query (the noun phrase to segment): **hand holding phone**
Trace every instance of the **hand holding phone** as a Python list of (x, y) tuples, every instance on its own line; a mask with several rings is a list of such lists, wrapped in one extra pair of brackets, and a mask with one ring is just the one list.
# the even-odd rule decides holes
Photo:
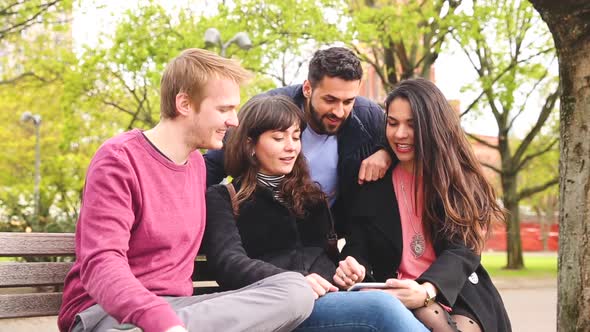
[(392, 288), (383, 282), (362, 282), (354, 285), (347, 289), (347, 291), (358, 291), (364, 289), (385, 289)]

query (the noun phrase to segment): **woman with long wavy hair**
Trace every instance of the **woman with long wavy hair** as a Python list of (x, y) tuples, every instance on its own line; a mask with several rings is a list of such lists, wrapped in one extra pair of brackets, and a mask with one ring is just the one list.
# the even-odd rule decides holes
[(239, 127), (229, 133), (225, 149), (225, 169), (234, 179), (231, 185), (218, 185), (210, 187), (207, 192), (207, 224), (205, 234), (205, 244), (208, 260), (221, 287), (230, 290), (247, 286), (272, 275), (287, 271), (295, 271), (304, 275), (317, 299), (311, 316), (299, 326), (298, 331), (426, 331), (425, 327), (406, 309), (400, 301), (384, 293), (372, 292), (339, 292), (332, 282), (338, 258), (333, 224), (325, 196), (319, 186), (311, 180), (304, 157), (301, 153), (301, 134), (306, 128), (303, 112), (286, 97), (281, 96), (253, 98), (243, 106), (238, 115)]
[(504, 221), (503, 210), (498, 203), (493, 189), (484, 176), (481, 168), (461, 127), (458, 115), (451, 107), (442, 93), (433, 83), (423, 79), (412, 79), (401, 82), (386, 98), (386, 136), (395, 162), (384, 178), (374, 183), (365, 184), (350, 218), (352, 229), (342, 253), (346, 260), (341, 261), (334, 277), (335, 283), (343, 288), (359, 281), (384, 281), (389, 288), (382, 291), (395, 296), (432, 331), (511, 331), (510, 323), (500, 296), (480, 262), (480, 254), (484, 247), (487, 232), (492, 221)]

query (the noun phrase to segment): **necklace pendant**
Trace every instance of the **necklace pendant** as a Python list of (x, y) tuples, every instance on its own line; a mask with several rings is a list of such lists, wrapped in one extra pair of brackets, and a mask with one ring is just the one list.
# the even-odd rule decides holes
[(425, 248), (425, 240), (422, 234), (421, 233), (417, 233), (413, 235), (410, 245), (410, 248), (414, 258), (418, 258), (422, 256), (424, 254)]

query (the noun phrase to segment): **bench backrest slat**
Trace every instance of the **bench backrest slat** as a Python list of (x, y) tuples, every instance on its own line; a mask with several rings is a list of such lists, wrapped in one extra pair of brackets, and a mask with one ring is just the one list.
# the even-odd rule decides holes
[(50, 262), (48, 263), (0, 263), (0, 287), (42, 286), (53, 285), (63, 285), (66, 275), (71, 268), (73, 264), (68, 262)]
[(0, 295), (0, 318), (15, 318), (22, 317), (45, 316), (57, 315), (61, 303), (62, 293), (41, 293), (39, 294), (29, 294), (7, 295)]
[[(57, 315), (60, 306), (62, 294), (53, 289), (40, 289), (39, 286), (63, 285), (64, 279), (74, 263), (58, 262), (0, 262), (0, 288), (6, 288), (1, 291), (12, 294), (0, 295), (0, 318), (12, 318)], [(6, 233), (0, 232), (0, 257), (51, 256), (75, 256), (75, 235), (71, 233)], [(215, 279), (207, 266), (206, 256), (198, 256), (195, 260), (195, 272), (192, 279), (202, 281)], [(197, 282), (194, 286), (194, 294), (210, 293), (218, 290), (216, 282)], [(22, 287), (27, 286), (32, 288), (16, 289), (20, 294), (15, 294), (11, 287)]]
[(75, 245), (74, 234), (70, 233), (10, 233), (0, 232), (0, 256), (12, 257), (33, 256), (73, 256), (75, 252)]

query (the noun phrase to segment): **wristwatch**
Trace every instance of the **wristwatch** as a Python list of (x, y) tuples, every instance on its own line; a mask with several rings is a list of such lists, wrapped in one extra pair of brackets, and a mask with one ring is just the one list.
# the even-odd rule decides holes
[(435, 302), (436, 295), (434, 291), (431, 288), (423, 286), (426, 291), (426, 297), (424, 301), (424, 307), (428, 306)]

